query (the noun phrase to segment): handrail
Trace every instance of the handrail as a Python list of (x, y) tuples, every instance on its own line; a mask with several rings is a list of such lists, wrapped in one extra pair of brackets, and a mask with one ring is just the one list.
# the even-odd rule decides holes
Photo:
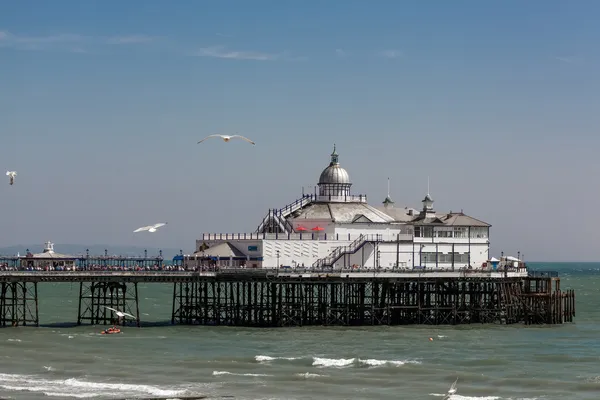
[(543, 271), (531, 270), (529, 271), (528, 272), (528, 277), (558, 277), (559, 275), (557, 271)]
[[(353, 234), (336, 234), (320, 233), (308, 231), (308, 232), (273, 233), (254, 232), (248, 233), (203, 233), (199, 240), (286, 240), (304, 240), (353, 241), (358, 237)], [(370, 241), (389, 242), (396, 242), (397, 239), (404, 240), (412, 240), (412, 234), (405, 233), (393, 234), (384, 236), (383, 234), (367, 234), (368, 237), (379, 237), (379, 239), (370, 239)]]
[(265, 225), (270, 218), (271, 218), (277, 221), (282, 231), (288, 233), (293, 232), (293, 226), (287, 221), (286, 217), (298, 209), (303, 207), (308, 204), (314, 200), (312, 195), (305, 195), (300, 198), (289, 204), (279, 209), (269, 209), (268, 213), (260, 224), (256, 230), (257, 234), (263, 231)]
[[(455, 273), (461, 276), (466, 276), (474, 274), (492, 276), (503, 276), (505, 271), (495, 271), (487, 269), (449, 268), (430, 268), (422, 269), (400, 268), (363, 268), (359, 269), (349, 268), (304, 268), (300, 267), (270, 268), (241, 268), (219, 267), (200, 267), (192, 270), (165, 270), (159, 271), (137, 270), (82, 270), (68, 271), (24, 270), (0, 270), (0, 276), (8, 276), (21, 277), (30, 276), (49, 277), (88, 276), (147, 276), (152, 277), (157, 276), (172, 277), (191, 276), (200, 276), (207, 273), (244, 274), (281, 274), (285, 275), (311, 273), (315, 274), (332, 273), (375, 274), (382, 273), (391, 273), (425, 275), (435, 273)], [(522, 273), (526, 272), (524, 268), (511, 268), (506, 272), (513, 273)], [(548, 271), (554, 273), (557, 271)], [(529, 273), (534, 271), (527, 271)]]
[(348, 245), (336, 247), (328, 256), (319, 259), (315, 261), (312, 265), (314, 268), (318, 268), (332, 265), (336, 261), (344, 254), (351, 254), (355, 252), (359, 248), (368, 242), (382, 242), (382, 234), (361, 234), (360, 236)]

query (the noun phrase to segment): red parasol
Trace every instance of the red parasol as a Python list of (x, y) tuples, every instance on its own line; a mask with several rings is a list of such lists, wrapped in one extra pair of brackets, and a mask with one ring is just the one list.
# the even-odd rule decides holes
[(308, 229), (302, 226), (299, 226), (294, 230), (299, 231), (305, 231)]
[(317, 226), (312, 229), (314, 231), (323, 231), (324, 229), (323, 227)]

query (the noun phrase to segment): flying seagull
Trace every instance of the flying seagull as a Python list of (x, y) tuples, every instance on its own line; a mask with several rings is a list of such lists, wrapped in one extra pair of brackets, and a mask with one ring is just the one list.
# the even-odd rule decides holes
[(164, 223), (159, 223), (152, 225), (141, 227), (133, 231), (134, 232), (148, 231), (149, 232), (156, 232), (158, 228), (159, 228), (167, 224), (166, 222)]
[(110, 310), (114, 312), (120, 318), (122, 318), (126, 316), (135, 319), (136, 317), (128, 313), (123, 312), (113, 308), (106, 306), (104, 306), (105, 308)]
[(453, 384), (451, 386), (447, 393), (444, 397), (443, 400), (447, 400), (458, 391), (456, 387), (458, 381), (458, 377)]
[(9, 176), (10, 181), (10, 185), (13, 185), (14, 183), (15, 175), (16, 177), (17, 173), (16, 171), (8, 171), (7, 170), (6, 175)]
[(218, 137), (222, 138), (225, 142), (229, 142), (231, 139), (238, 138), (246, 141), (252, 144), (253, 145), (255, 145), (255, 142), (243, 136), (239, 135), (232, 135), (212, 134), (214, 135), (210, 135), (203, 139), (198, 142), (198, 144), (210, 138), (214, 137)]

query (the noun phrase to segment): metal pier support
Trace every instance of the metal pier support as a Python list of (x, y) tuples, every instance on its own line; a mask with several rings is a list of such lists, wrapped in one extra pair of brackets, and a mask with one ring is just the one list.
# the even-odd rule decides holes
[(0, 326), (26, 326), (28, 325), (39, 326), (37, 282), (0, 282)]
[(127, 318), (120, 321), (113, 311), (106, 308), (107, 307), (113, 308), (136, 316), (136, 325), (140, 327), (139, 303), (137, 283), (113, 282), (80, 282), (80, 289), (77, 324), (81, 325), (83, 321), (89, 321), (90, 324), (94, 325), (125, 324)]

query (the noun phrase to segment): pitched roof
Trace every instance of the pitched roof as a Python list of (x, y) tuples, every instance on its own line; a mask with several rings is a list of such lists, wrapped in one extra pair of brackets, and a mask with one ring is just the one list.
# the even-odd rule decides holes
[(447, 214), (441, 217), (441, 218), (445, 225), (454, 226), (462, 226), (489, 227), (492, 225), (485, 222), (475, 218), (467, 215), (463, 213), (449, 213)]
[(203, 251), (196, 252), (195, 254), (201, 254), (205, 256), (222, 257), (246, 257), (246, 255), (239, 250), (229, 242), (224, 242), (216, 244), (216, 245), (208, 248)]
[(52, 251), (48, 251), (46, 252), (39, 253), (33, 254), (31, 256), (32, 258), (43, 259), (77, 259), (77, 257), (75, 256), (58, 253)]
[(437, 216), (433, 217), (426, 217), (419, 215), (417, 217), (413, 219), (411, 223), (414, 225), (445, 225), (444, 221)]
[(385, 223), (394, 222), (394, 218), (366, 203), (311, 203), (291, 216), (293, 219), (328, 219), (340, 223), (368, 222), (377, 223)]

